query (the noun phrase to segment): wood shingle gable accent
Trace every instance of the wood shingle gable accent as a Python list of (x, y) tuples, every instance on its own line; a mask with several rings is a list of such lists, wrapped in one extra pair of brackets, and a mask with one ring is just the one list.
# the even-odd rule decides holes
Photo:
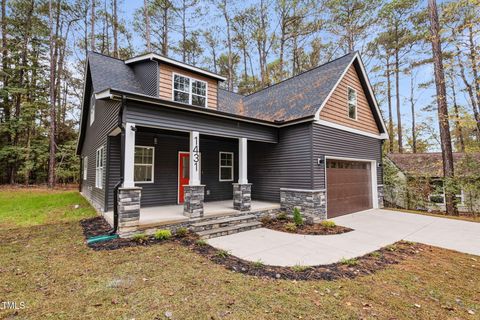
[[(362, 86), (357, 72), (354, 65), (350, 65), (349, 68), (342, 79), (329, 98), (320, 113), (320, 119), (326, 121), (373, 134), (380, 134), (379, 130), (365, 92)], [(348, 87), (355, 89), (357, 93), (357, 119), (350, 118), (348, 114)]]
[(217, 98), (218, 80), (217, 80), (197, 74), (193, 72), (163, 63), (159, 63), (159, 97), (165, 99), (173, 101), (173, 73), (177, 74), (203, 81), (207, 83), (207, 108), (217, 109)]

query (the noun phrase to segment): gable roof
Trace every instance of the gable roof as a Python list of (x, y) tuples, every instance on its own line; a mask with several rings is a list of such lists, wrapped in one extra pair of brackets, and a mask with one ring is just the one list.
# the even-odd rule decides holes
[(88, 52), (88, 66), (90, 70), (94, 94), (109, 88), (114, 88), (119, 90), (144, 94), (144, 92), (132, 68), (126, 65), (124, 61), (122, 60), (94, 52)]
[[(397, 167), (400, 170), (406, 175), (418, 177), (443, 177), (443, 162), (441, 153), (402, 153), (404, 154), (396, 153), (387, 154), (387, 156)], [(462, 161), (468, 156), (472, 157), (480, 163), (480, 153), (453, 153), (454, 167), (455, 175), (460, 176), (465, 176), (473, 174), (474, 172), (462, 165)]]
[(219, 90), (219, 96), (224, 97), (218, 101), (218, 108), (221, 110), (270, 121), (287, 121), (308, 116), (314, 116), (320, 107), (328, 97), (335, 86), (356, 55), (356, 51), (348, 54), (278, 83), (249, 95), (243, 96), (241, 100), (237, 94), (223, 90)]

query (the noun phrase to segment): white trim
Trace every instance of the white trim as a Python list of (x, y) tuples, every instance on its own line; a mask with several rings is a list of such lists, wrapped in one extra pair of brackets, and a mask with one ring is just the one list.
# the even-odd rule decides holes
[[(196, 109), (189, 109), (186, 111), (205, 114), (216, 117), (231, 119), (237, 121), (257, 124), (276, 128), (280, 128), (297, 124), (307, 122), (314, 122), (314, 116), (308, 118), (290, 122), (283, 124), (279, 124), (257, 121), (254, 119), (248, 119), (231, 116), (223, 114), (218, 114), (206, 111), (203, 110), (208, 109), (213, 110), (210, 108), (206, 108), (194, 106), (192, 106)], [(149, 100), (139, 99), (141, 98), (128, 97), (129, 100), (135, 101), (139, 101), (164, 106), (175, 109), (185, 110), (185, 108), (174, 106), (169, 105), (165, 105), (165, 101), (161, 101), (157, 102)], [(120, 91), (122, 90), (114, 89), (106, 89), (99, 93), (111, 99), (115, 99), (116, 97), (120, 100), (122, 95), (116, 95), (110, 94), (110, 90), (115, 90)], [(133, 92), (125, 91), (123, 92), (125, 93), (142, 97), (145, 97), (150, 99), (155, 98), (153, 99), (167, 100), (162, 98), (150, 96)], [(173, 131), (189, 132), (189, 130), (175, 130)], [(162, 127), (151, 126), (149, 127), (156, 128), (160, 128)], [(176, 102), (174, 103), (183, 104), (180, 102)], [(186, 107), (191, 105), (185, 104)], [(165, 128), (171, 130), (171, 129)]]
[(83, 159), (83, 179), (85, 182), (88, 178), (88, 156), (84, 156)]
[(371, 84), (362, 61), (359, 56), (358, 52), (357, 52), (343, 72), (331, 91), (329, 93), (324, 101), (317, 111), (315, 115), (315, 120), (320, 120), (320, 113), (325, 106), (327, 102), (342, 80), (355, 60), (358, 59), (361, 71), (367, 85), (367, 87), (377, 113), (383, 130), (386, 137), (388, 137), (386, 126), (381, 113), (376, 99), (372, 89)]
[(105, 99), (109, 98), (112, 99), (113, 97), (112, 93), (111, 95), (109, 89), (107, 89), (102, 91), (98, 93), (93, 94), (95, 95), (95, 99)]
[[(152, 168), (152, 177), (151, 181), (134, 181), (135, 184), (150, 184), (154, 183), (154, 178), (155, 158), (155, 147), (153, 146), (135, 145), (135, 148), (141, 148), (152, 149), (152, 164), (136, 164), (135, 161), (135, 155), (134, 158), (134, 170), (136, 165), (143, 166), (151, 166)], [(134, 178), (135, 180), (135, 176), (134, 174)]]
[(96, 99), (94, 94), (93, 93), (90, 99), (89, 108), (89, 118), (90, 125), (91, 127), (95, 120), (96, 110), (95, 106), (96, 102)]
[[(201, 180), (200, 175), (201, 177), (200, 156), (200, 136), (198, 131), (191, 131), (189, 137), (189, 154), (190, 152), (189, 161), (189, 186), (196, 186), (201, 185)], [(197, 160), (197, 162), (194, 161)]]
[(315, 123), (326, 126), (353, 133), (370, 137), (383, 140), (388, 139), (388, 135), (386, 133), (376, 134), (371, 133), (352, 128), (342, 125), (334, 123), (329, 121), (323, 120), (317, 120), (313, 122)]
[(134, 179), (134, 164), (135, 142), (135, 124), (127, 122), (125, 125), (125, 142), (124, 149), (125, 147), (124, 156), (124, 177), (123, 188), (131, 188), (135, 186)]
[[(358, 94), (357, 90), (352, 87), (347, 85), (347, 115), (348, 119), (355, 120), (353, 121), (358, 121)], [(349, 90), (350, 90), (354, 91), (355, 95), (355, 118), (352, 118), (351, 119), (349, 110), (350, 111)]]
[(239, 138), (238, 144), (239, 148), (239, 172), (238, 183), (241, 184), (247, 184), (248, 182), (248, 140), (245, 138)]
[[(192, 99), (193, 95), (192, 90), (192, 80), (198, 81), (204, 83), (205, 85), (205, 104), (204, 108), (208, 108), (208, 82), (200, 79), (189, 76), (176, 72), (172, 72), (172, 79), (171, 77), (172, 85), (172, 101), (178, 103), (182, 103), (184, 102), (176, 101), (174, 99), (174, 94), (175, 90), (174, 85), (175, 85), (174, 81), (175, 75), (176, 75), (189, 79), (189, 92), (182, 91), (180, 90), (176, 90), (184, 93), (188, 93), (189, 97), (189, 103), (187, 104), (198, 107), (202, 107), (203, 106), (193, 105), (192, 103)], [(194, 95), (201, 96), (197, 94), (196, 94)]]
[[(233, 181), (234, 179), (234, 154), (233, 152), (219, 151), (219, 182), (224, 182)], [(221, 155), (223, 154), (227, 154), (231, 155), (232, 158), (231, 159), (232, 162), (231, 166), (222, 166), (221, 161)], [(222, 179), (221, 176), (221, 169), (224, 168), (230, 168), (231, 175), (231, 179)]]
[(371, 179), (371, 183), (372, 191), (371, 189), (372, 201), (372, 208), (376, 209), (379, 208), (378, 201), (378, 197), (377, 166), (377, 162), (376, 160), (356, 158), (341, 157), (329, 156), (325, 156), (324, 165), (324, 181), (326, 192), (326, 200), (325, 205), (327, 217), (328, 220), (328, 198), (327, 175), (327, 160), (340, 160), (360, 162), (370, 162)]
[(151, 59), (149, 60), (155, 59), (167, 63), (187, 69), (195, 72), (209, 76), (222, 81), (226, 81), (226, 78), (222, 76), (216, 74), (196, 67), (162, 56), (152, 53), (143, 55), (125, 60), (125, 64), (128, 64), (136, 62)]

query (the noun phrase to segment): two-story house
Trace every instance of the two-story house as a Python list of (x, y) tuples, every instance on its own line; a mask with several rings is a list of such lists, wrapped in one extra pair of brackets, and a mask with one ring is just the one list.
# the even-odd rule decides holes
[(278, 208), (289, 211), (298, 206), (305, 215), (323, 219), (381, 206), (382, 200), (382, 143), (387, 137), (385, 126), (359, 54), (354, 52), (246, 96), (221, 89), (222, 76), (151, 52), (125, 61), (91, 52), (87, 60), (81, 123), (77, 152), (82, 161), (81, 192), (109, 221), (118, 225), (121, 234), (155, 225), (196, 222), (212, 217), (259, 213)]

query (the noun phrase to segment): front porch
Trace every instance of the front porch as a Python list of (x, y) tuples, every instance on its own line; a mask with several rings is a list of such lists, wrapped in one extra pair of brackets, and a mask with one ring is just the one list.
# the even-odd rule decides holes
[[(138, 222), (138, 229), (145, 229), (153, 227), (159, 227), (167, 225), (181, 224), (189, 221), (193, 223), (202, 218), (192, 219), (184, 215), (184, 209), (183, 205), (164, 205), (162, 206), (144, 207), (140, 209), (140, 214)], [(239, 215), (243, 212), (234, 209), (232, 200), (224, 200), (220, 201), (205, 202), (203, 219), (215, 218), (219, 217)], [(253, 200), (251, 203), (251, 208), (248, 214), (259, 214), (280, 209), (280, 203)], [(104, 214), (105, 219), (113, 226), (113, 211), (109, 211)]]

